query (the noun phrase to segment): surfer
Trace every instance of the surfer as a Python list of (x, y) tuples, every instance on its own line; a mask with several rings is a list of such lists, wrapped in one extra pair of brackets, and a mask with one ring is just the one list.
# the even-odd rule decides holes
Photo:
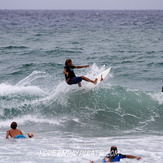
[(90, 82), (94, 84), (96, 84), (98, 79), (96, 78), (94, 81), (84, 76), (78, 76), (77, 78), (73, 70), (75, 68), (85, 68), (89, 67), (89, 65), (83, 66), (74, 66), (72, 65), (72, 61), (71, 59), (67, 59), (65, 62), (65, 65), (63, 73), (65, 74), (66, 82), (66, 83), (70, 85), (74, 84), (78, 84), (80, 88), (81, 86), (81, 81), (84, 80), (88, 82)]
[[(140, 157), (139, 157), (131, 155), (125, 155), (118, 153), (117, 147), (116, 146), (112, 146), (110, 150), (110, 153), (105, 156), (102, 162), (104, 163), (107, 162), (119, 162), (121, 158), (122, 159), (126, 158), (131, 159), (135, 159), (139, 160), (142, 158)], [(92, 161), (90, 161), (90, 163), (95, 163)]]
[[(10, 126), (11, 128), (11, 129), (7, 131), (6, 135), (6, 139), (8, 139), (9, 136), (16, 139), (22, 138), (26, 138), (23, 134), (21, 130), (17, 129), (17, 123), (16, 122), (12, 122)], [(28, 137), (28, 138), (32, 138), (34, 135), (31, 133), (27, 133)]]

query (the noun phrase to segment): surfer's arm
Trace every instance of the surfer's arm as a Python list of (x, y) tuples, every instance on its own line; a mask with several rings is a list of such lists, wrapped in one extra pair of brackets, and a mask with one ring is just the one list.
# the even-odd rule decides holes
[(84, 65), (86, 66), (74, 66), (74, 68), (86, 68), (90, 66), (88, 65)]
[[(64, 69), (63, 73), (68, 77), (68, 73), (66, 69)], [(66, 83), (68, 83), (69, 82), (71, 78), (68, 78), (67, 77)]]
[(6, 138), (7, 140), (10, 134), (8, 130), (6, 133)]
[(68, 74), (67, 69), (64, 69), (63, 73), (67, 76), (68, 76)]
[(106, 162), (110, 162), (109, 158), (106, 157), (105, 160)]
[(142, 158), (140, 157), (130, 155), (126, 155), (126, 158), (133, 159), (141, 160), (140, 159)]
[(28, 138), (32, 138), (34, 135), (32, 133), (28, 133), (27, 132)]

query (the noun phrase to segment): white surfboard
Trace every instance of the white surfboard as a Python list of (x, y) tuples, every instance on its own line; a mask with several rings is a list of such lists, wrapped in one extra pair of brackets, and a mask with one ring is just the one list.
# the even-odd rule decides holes
[(98, 75), (95, 79), (97, 78), (98, 80), (96, 84), (97, 85), (91, 84), (93, 83), (88, 83), (86, 87), (91, 88), (95, 87), (101, 83), (102, 81), (103, 83), (103, 81), (107, 76), (110, 72), (111, 68), (110, 66), (109, 68), (104, 71)]

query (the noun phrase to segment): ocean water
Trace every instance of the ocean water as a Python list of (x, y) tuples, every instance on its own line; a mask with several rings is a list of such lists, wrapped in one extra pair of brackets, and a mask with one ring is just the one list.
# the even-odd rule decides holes
[[(23, 11), (1, 10), (0, 13), (0, 162), (45, 163), (88, 163), (92, 159), (96, 163), (100, 163), (105, 155), (109, 152), (110, 146), (116, 145), (121, 153), (126, 154), (130, 154), (143, 157), (141, 161), (123, 159), (122, 163), (151, 163), (155, 162), (159, 163), (163, 163), (163, 93), (161, 92), (163, 83), (163, 11), (70, 11)], [(84, 75), (92, 79), (107, 68), (111, 66), (111, 72), (104, 82), (93, 89), (84, 89), (80, 88), (76, 85), (70, 86), (65, 83), (63, 72), (64, 63), (67, 58), (71, 58), (74, 65), (85, 65), (90, 64), (89, 68), (75, 70), (76, 75)], [(31, 132), (35, 135), (33, 139), (19, 140), (5, 139), (6, 132), (10, 127), (11, 121), (17, 121), (19, 130), (20, 128), (25, 136), (27, 132)], [(83, 81), (81, 85), (86, 86), (86, 82)]]

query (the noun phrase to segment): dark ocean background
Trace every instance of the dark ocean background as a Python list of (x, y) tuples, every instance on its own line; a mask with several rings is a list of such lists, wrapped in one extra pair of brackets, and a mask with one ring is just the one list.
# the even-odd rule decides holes
[[(163, 11), (97, 11), (93, 10), (77, 11), (65, 11), (37, 10), (33, 11), (27, 10), (0, 10), (0, 145), (0, 162), (52, 162), (59, 163), (63, 162), (68, 163), (89, 163), (89, 160), (93, 160), (97, 163), (101, 162), (103, 158), (109, 151), (110, 145), (116, 145), (121, 153), (128, 154), (139, 155), (144, 158), (139, 163), (163, 163), (163, 95), (162, 91), (163, 81)], [(84, 75), (92, 79), (107, 68), (112, 67), (110, 74), (103, 83), (92, 89), (88, 88), (84, 89), (80, 88), (76, 85), (70, 86), (66, 84), (63, 73), (64, 63), (67, 58), (71, 58), (75, 66), (89, 64), (90, 68), (74, 70), (77, 75)], [(17, 121), (19, 130), (20, 128), (23, 132), (25, 136), (28, 131), (34, 133), (34, 138), (26, 140), (5, 140), (6, 130), (9, 130), (11, 121)], [(137, 162), (136, 160), (123, 160), (122, 162), (128, 163)], [(84, 88), (87, 82), (82, 82)], [(64, 155), (67, 150), (69, 153)], [(75, 150), (76, 154), (72, 154)]]

